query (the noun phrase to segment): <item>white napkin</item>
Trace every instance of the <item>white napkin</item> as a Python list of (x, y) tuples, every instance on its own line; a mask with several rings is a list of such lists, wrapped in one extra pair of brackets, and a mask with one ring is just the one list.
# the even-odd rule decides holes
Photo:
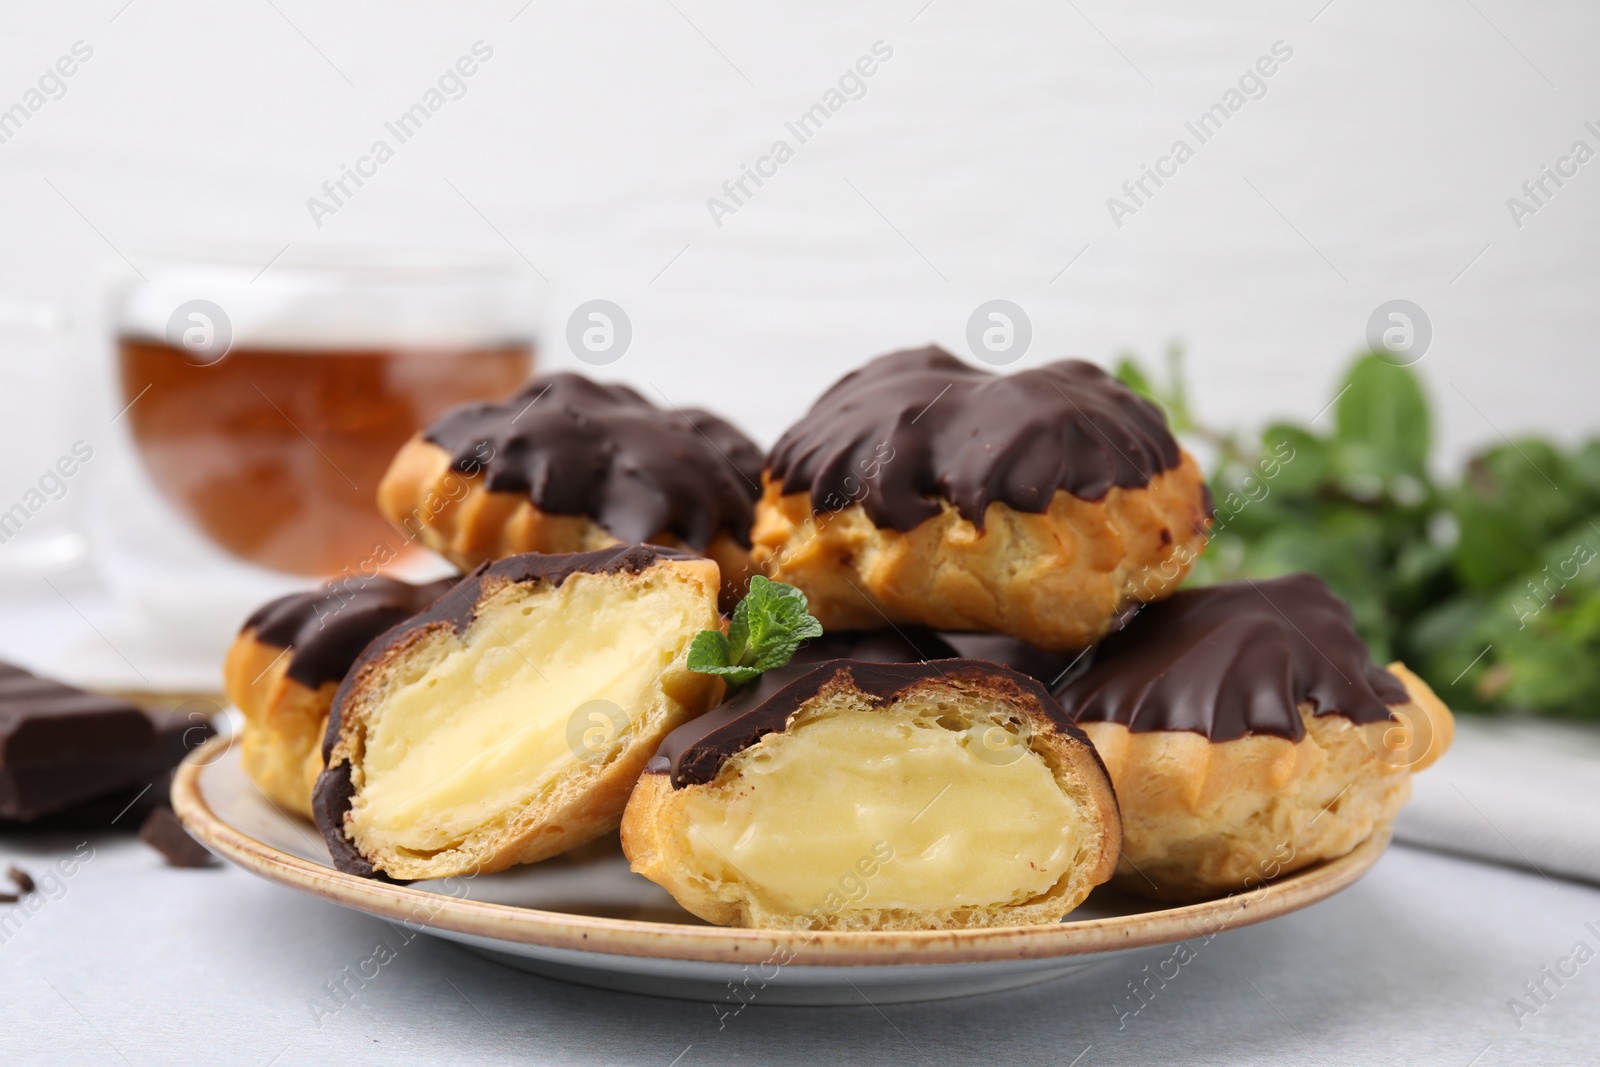
[(1396, 839), (1410, 844), (1534, 870), (1546, 875), (1600, 883), (1600, 728), (1522, 718), (1492, 719), (1458, 716), (1454, 745), (1438, 763), (1414, 777), (1414, 796), (1396, 821)]

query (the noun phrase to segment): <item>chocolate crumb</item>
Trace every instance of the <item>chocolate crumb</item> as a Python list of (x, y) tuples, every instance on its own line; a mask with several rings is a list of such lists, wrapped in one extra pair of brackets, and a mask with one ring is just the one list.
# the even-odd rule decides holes
[(19, 896), (14, 893), (0, 893), (0, 904), (16, 904), (19, 900)]
[(213, 865), (214, 860), (209, 851), (189, 836), (176, 816), (169, 808), (155, 808), (145, 820), (139, 831), (140, 839), (162, 854), (169, 866), (195, 868)]
[(7, 870), (7, 876), (22, 894), (29, 894), (35, 891), (35, 882), (27, 872), (12, 864)]

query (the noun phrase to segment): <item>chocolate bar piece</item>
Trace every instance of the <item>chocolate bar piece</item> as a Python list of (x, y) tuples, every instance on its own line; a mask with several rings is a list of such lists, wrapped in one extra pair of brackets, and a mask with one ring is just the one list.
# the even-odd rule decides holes
[(125, 700), (94, 694), (39, 677), (14, 666), (0, 663), (0, 820), (31, 821), (121, 790), (151, 785), (215, 732), (204, 716), (150, 713)]
[(171, 771), (150, 780), (123, 788), (24, 820), (0, 818), (0, 837), (45, 835), (69, 831), (103, 830), (135, 832), (155, 807), (170, 806)]
[(138, 838), (162, 854), (169, 866), (190, 868), (210, 866), (215, 862), (210, 852), (190, 836), (170, 808), (156, 807), (149, 815), (140, 827)]

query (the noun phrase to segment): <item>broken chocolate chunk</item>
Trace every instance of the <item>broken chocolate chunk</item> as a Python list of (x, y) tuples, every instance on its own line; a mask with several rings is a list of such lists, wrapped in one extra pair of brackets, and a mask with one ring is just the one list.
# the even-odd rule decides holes
[(208, 719), (199, 713), (152, 713), (122, 699), (85, 692), (0, 662), (0, 820), (29, 822), (124, 789), (149, 787), (215, 732)]
[(35, 889), (35, 884), (32, 878), (27, 872), (12, 864), (7, 870), (7, 876), (22, 894), (32, 893)]
[(171, 809), (159, 806), (151, 812), (138, 831), (140, 839), (162, 854), (169, 866), (192, 868), (211, 866), (215, 861), (210, 852), (189, 835)]

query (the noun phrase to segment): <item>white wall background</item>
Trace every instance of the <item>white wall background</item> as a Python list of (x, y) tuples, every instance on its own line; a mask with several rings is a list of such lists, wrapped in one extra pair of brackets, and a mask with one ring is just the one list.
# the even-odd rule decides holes
[[(1600, 151), (1600, 74), (1592, 58), (1600, 17), (1593, 4), (1455, 0), (1240, 3), (1204, 19), (1183, 4), (892, 2), (746, 5), (705, 1), (318, 4), (303, 0), (119, 0), (47, 5), (0, 5), (0, 112), (19, 100), (80, 40), (94, 55), (0, 147), (0, 297), (95, 307), (110, 274), (157, 246), (195, 242), (374, 243), (515, 251), (538, 269), (547, 322), (544, 366), (577, 366), (562, 329), (576, 305), (597, 296), (622, 304), (635, 326), (632, 349), (601, 372), (726, 412), (768, 443), (833, 379), (872, 354), (933, 339), (965, 355), (965, 323), (979, 302), (1004, 297), (1026, 308), (1035, 330), (1025, 364), (1075, 353), (1106, 362), (1126, 347), (1153, 357), (1174, 338), (1186, 343), (1198, 409), (1211, 423), (1250, 425), (1320, 412), (1379, 303), (1405, 297), (1426, 309), (1436, 336), (1418, 368), (1426, 379), (1447, 464), (1504, 434), (1551, 433), (1572, 441), (1595, 429), (1600, 366), (1592, 348), (1600, 264), (1600, 161), (1588, 163), (1518, 228), (1505, 202), (1581, 138)], [(169, 571), (100, 554), (102, 587), (4, 589), (0, 654), (91, 683), (208, 688), (232, 628), (271, 583), (193, 578), (221, 558), (193, 533), (164, 535)], [(50, 435), (34, 402), (0, 383), (0, 473), (7, 502), (76, 436), (116, 446), (104, 361), (84, 358), (101, 396)], [(881, 40), (894, 55), (752, 199), (718, 228), (705, 204)], [(1161, 154), (1279, 40), (1294, 52), (1252, 100), (1119, 229), (1106, 202)], [(359, 157), (477, 41), (494, 55), (337, 213), (316, 226), (305, 201)], [(143, 528), (90, 479), (51, 512), (52, 522), (99, 499), (95, 529)], [(113, 458), (94, 466), (101, 484), (145, 500), (137, 470)]]
[[(1218, 423), (1317, 413), (1379, 302), (1404, 296), (1430, 313), (1435, 344), (1422, 363), (1449, 454), (1520, 431), (1576, 437), (1595, 426), (1594, 302), (1600, 270), (1600, 162), (1590, 163), (1519, 229), (1505, 200), (1582, 137), (1599, 150), (1600, 72), (1592, 60), (1600, 13), (1592, 4), (1457, 0), (1242, 3), (1205, 18), (1184, 4), (897, 2), (758, 5), (693, 1), (314, 4), (304, 0), (110, 0), (78, 4), (7, 4), (0, 11), (0, 108), (13, 103), (79, 39), (94, 56), (0, 151), (0, 294), (82, 300), (97, 264), (175, 239), (253, 239), (264, 243), (387, 242), (518, 250), (549, 279), (543, 295), (554, 326), (544, 365), (575, 364), (558, 331), (575, 304), (597, 295), (619, 302), (634, 320), (634, 348), (607, 372), (733, 413), (768, 441), (831, 379), (868, 355), (933, 338), (962, 353), (966, 318), (980, 301), (999, 296), (1021, 303), (1035, 322), (1029, 363), (1071, 353), (1105, 361), (1125, 345), (1152, 355), (1174, 337), (1188, 343), (1201, 411)], [(895, 56), (748, 205), (716, 227), (704, 203), (880, 39)], [(1294, 56), (1139, 214), (1115, 228), (1105, 203), (1279, 39)], [(494, 57), (337, 215), (315, 227), (305, 203), (480, 38)]]

